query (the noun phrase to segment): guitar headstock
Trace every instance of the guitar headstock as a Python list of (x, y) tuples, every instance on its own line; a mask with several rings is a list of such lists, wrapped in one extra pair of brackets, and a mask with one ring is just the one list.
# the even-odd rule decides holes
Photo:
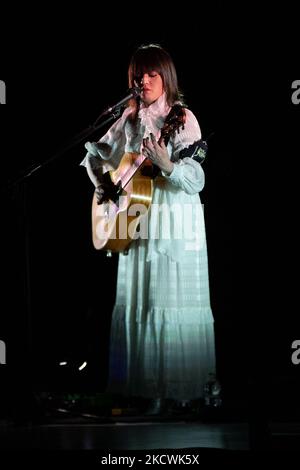
[(174, 105), (171, 110), (166, 119), (162, 129), (161, 130), (161, 136), (164, 140), (166, 146), (170, 138), (170, 137), (176, 133), (176, 131), (179, 132), (180, 128), (184, 129), (184, 125), (186, 121), (186, 117), (185, 108), (181, 105)]

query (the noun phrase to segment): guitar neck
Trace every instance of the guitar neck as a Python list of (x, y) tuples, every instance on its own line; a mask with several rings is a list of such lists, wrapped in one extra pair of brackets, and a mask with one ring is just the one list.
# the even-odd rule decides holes
[(124, 188), (130, 181), (134, 176), (135, 174), (139, 169), (145, 161), (147, 157), (141, 154), (139, 154), (139, 156), (133, 161), (131, 166), (129, 167), (125, 173), (120, 174), (120, 172), (116, 174), (117, 178), (117, 182), (121, 182), (121, 187)]

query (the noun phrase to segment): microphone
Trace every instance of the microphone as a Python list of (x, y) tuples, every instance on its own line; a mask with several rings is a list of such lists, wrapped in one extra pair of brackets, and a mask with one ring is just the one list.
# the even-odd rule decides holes
[(141, 94), (142, 90), (142, 88), (138, 87), (133, 87), (129, 89), (128, 92), (127, 96), (126, 96), (117, 103), (106, 110), (104, 111), (103, 115), (105, 115), (113, 113), (115, 111), (128, 101), (133, 98), (137, 98)]

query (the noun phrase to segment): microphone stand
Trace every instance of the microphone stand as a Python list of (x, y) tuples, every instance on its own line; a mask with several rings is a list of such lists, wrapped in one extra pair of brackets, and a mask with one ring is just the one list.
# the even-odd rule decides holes
[[(58, 158), (72, 148), (84, 140), (88, 137), (95, 132), (100, 129), (111, 121), (119, 117), (121, 113), (121, 109), (130, 99), (137, 98), (140, 94), (143, 88), (137, 87), (132, 87), (128, 92), (127, 96), (126, 96), (117, 103), (103, 111), (97, 118), (94, 123), (83, 130), (78, 134), (74, 136), (72, 140), (66, 144), (52, 156), (41, 164), (35, 164), (25, 170), (21, 176), (14, 180), (8, 183), (8, 186), (16, 184), (23, 181), (34, 173), (38, 170), (44, 167)], [(110, 116), (107, 119), (99, 124), (98, 123), (102, 118), (108, 116)]]
[[(81, 131), (80, 133), (73, 137), (71, 141), (67, 143), (56, 153), (41, 164), (36, 164), (30, 167), (19, 177), (8, 184), (8, 186), (21, 182), (30, 176), (38, 170), (44, 167), (58, 158), (69, 150), (77, 145), (92, 134), (100, 129), (114, 119), (120, 116), (121, 112), (121, 109), (130, 99), (139, 97), (143, 89), (136, 86), (129, 89), (127, 95), (117, 103), (115, 105), (111, 106), (105, 110), (99, 115), (94, 123)], [(100, 124), (97, 123), (105, 116), (110, 116)]]
[(94, 124), (89, 126), (76, 135), (52, 156), (41, 163), (34, 164), (27, 168), (20, 176), (13, 180), (8, 182), (6, 188), (12, 186), (21, 182), (32, 175), (34, 173), (57, 159), (87, 138), (95, 132), (99, 130), (104, 126), (114, 119), (118, 118), (121, 113), (121, 107), (116, 109), (114, 113), (109, 116), (106, 120), (97, 125), (95, 125), (106, 114), (106, 110), (98, 117)]
[[(40, 169), (44, 168), (52, 162), (56, 160), (91, 135), (121, 115), (121, 109), (125, 102), (134, 97), (133, 92), (126, 99), (124, 99), (116, 105), (104, 111), (99, 115), (94, 123), (76, 135), (53, 155), (41, 163), (37, 163), (24, 170), (20, 176), (6, 183), (2, 189), (2, 193), (11, 193), (11, 202), (17, 203), (18, 209), (20, 209), (20, 217), (17, 222), (23, 233), (23, 237), (24, 269), (21, 274), (24, 280), (24, 300), (25, 308), (24, 317), (25, 334), (22, 338), (26, 344), (21, 344), (22, 354), (26, 364), (26, 368), (17, 368), (16, 373), (19, 382), (22, 376), (27, 384), (30, 402), (30, 395), (32, 368), (34, 360), (32, 348), (32, 305), (31, 282), (30, 234), (29, 225), (30, 213), (29, 208), (30, 207), (28, 194), (30, 189), (28, 183), (29, 177), (37, 173)], [(23, 409), (20, 414), (26, 419), (31, 421), (30, 411)], [(20, 410), (18, 406), (14, 404), (17, 408), (14, 411), (15, 418), (18, 419), (17, 414)], [(98, 122), (105, 117), (107, 118), (100, 123)], [(26, 415), (23, 416), (24, 410)]]

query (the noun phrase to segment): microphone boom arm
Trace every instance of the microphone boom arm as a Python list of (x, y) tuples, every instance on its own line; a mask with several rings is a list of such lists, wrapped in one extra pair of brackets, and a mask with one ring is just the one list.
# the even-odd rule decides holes
[(136, 98), (141, 94), (142, 89), (139, 87), (133, 87), (129, 89), (129, 92), (127, 96), (126, 96), (114, 105), (108, 108), (97, 118), (96, 123), (102, 117), (115, 112), (116, 111), (117, 111), (126, 103), (131, 99)]
[[(140, 95), (142, 89), (138, 87), (134, 87), (129, 90), (127, 96), (114, 105), (101, 113), (93, 124), (84, 129), (78, 134), (75, 136), (53, 155), (41, 163), (39, 162), (30, 166), (29, 168), (25, 169), (22, 173), (12, 180), (8, 181), (4, 188), (5, 190), (23, 181), (34, 173), (43, 168), (60, 157), (72, 148), (74, 147), (98, 130), (120, 115), (121, 108), (127, 101)], [(99, 120), (104, 117), (106, 117), (105, 121), (98, 124)]]

